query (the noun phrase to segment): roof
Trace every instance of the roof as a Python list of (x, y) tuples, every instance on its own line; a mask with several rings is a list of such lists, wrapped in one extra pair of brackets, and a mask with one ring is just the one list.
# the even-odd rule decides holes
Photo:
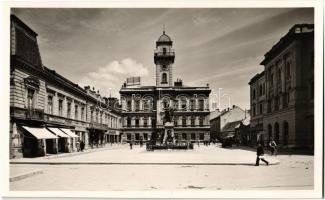
[(242, 121), (243, 120), (237, 120), (239, 121), (230, 122), (225, 125), (222, 129), (221, 132), (231, 132), (235, 131), (235, 129), (239, 127), (239, 126)]
[(159, 37), (158, 42), (170, 42), (171, 40), (171, 39), (166, 33), (165, 35), (165, 31), (163, 31), (163, 34)]
[(264, 65), (269, 62), (271, 58), (273, 58), (276, 53), (277, 52), (282, 49), (295, 39), (300, 36), (314, 34), (314, 24), (296, 24), (291, 28), (290, 28), (289, 32), (278, 41), (264, 56), (265, 57), (263, 61), (259, 64)]
[(258, 80), (262, 77), (264, 76), (265, 72), (266, 71), (261, 71), (263, 72), (258, 73), (252, 78), (251, 79), (248, 84), (251, 84)]

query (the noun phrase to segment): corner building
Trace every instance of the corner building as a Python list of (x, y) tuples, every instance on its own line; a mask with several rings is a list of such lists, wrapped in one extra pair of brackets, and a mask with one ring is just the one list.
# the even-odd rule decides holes
[(111, 98), (102, 97), (99, 93), (93, 90), (88, 86), (83, 88), (43, 65), (37, 41), (37, 33), (14, 15), (11, 15), (10, 30), (10, 141), (10, 158), (44, 156), (50, 154), (64, 153), (77, 151), (77, 141), (83, 141), (85, 144), (85, 148), (104, 147), (106, 143), (119, 141), (120, 114), (119, 109), (115, 109), (112, 105), (115, 100)]
[(314, 145), (314, 24), (296, 24), (290, 29), (288, 33), (284, 36), (264, 55), (264, 59), (261, 63), (264, 67), (264, 71), (254, 76), (249, 82), (251, 90), (251, 125), (252, 131), (259, 132), (257, 140), (267, 142), (272, 138), (280, 147), (287, 148), (302, 148), (313, 149)]
[(152, 86), (130, 85), (124, 84), (120, 90), (122, 109), (122, 125), (123, 139), (129, 142), (149, 141), (152, 136), (157, 137), (157, 141), (163, 141), (165, 127), (164, 118), (166, 113), (165, 110), (169, 108), (173, 108), (173, 122), (169, 124), (169, 129), (173, 129), (174, 137), (178, 142), (189, 142), (210, 141), (209, 106), (209, 95), (211, 91), (208, 85), (204, 87), (194, 87), (184, 86), (181, 80), (174, 82), (173, 75), (173, 66), (175, 59), (175, 52), (172, 48), (173, 40), (164, 32), (156, 42), (156, 49), (154, 53), (154, 62), (156, 66), (156, 86)]

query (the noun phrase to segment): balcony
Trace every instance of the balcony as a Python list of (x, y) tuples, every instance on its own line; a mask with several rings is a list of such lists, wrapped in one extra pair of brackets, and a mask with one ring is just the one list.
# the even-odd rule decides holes
[(44, 110), (40, 109), (36, 109), (31, 108), (27, 109), (25, 115), (26, 113), (26, 119), (34, 120), (38, 120), (43, 121), (44, 119)]
[(164, 57), (165, 56), (166, 57), (171, 56), (175, 56), (175, 52), (164, 52), (156, 51), (155, 53), (154, 51), (154, 56), (160, 56)]

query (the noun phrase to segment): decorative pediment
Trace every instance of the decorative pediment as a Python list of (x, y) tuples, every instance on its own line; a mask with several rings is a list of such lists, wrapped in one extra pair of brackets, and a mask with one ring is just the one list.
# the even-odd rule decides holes
[(24, 79), (25, 86), (30, 87), (35, 89), (39, 89), (40, 83), (39, 79), (35, 78), (37, 77), (30, 76)]

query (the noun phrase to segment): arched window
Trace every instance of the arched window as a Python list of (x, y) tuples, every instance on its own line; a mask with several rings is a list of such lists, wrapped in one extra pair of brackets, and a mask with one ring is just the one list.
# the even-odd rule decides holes
[(162, 84), (166, 84), (167, 82), (167, 74), (165, 73), (162, 74), (161, 82)]

